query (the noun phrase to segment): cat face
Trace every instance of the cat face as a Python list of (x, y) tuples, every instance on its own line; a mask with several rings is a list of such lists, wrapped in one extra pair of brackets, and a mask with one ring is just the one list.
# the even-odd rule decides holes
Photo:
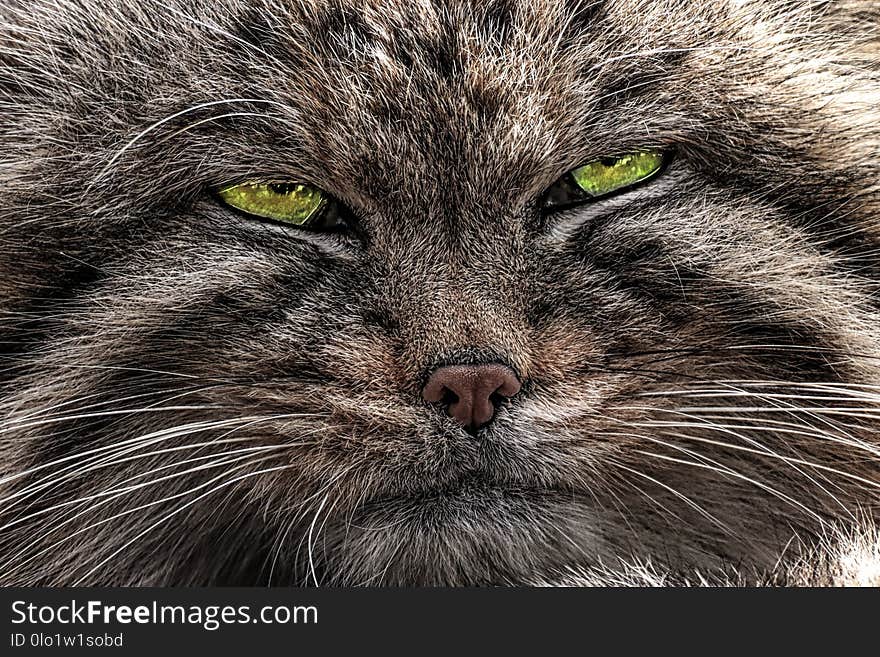
[[(680, 575), (735, 566), (760, 574), (834, 523), (877, 510), (876, 376), (880, 320), (876, 306), (878, 79), (865, 62), (871, 51), (839, 16), (781, 3), (594, 2), (152, 3), (11, 8), (0, 59), (5, 156), (1, 273), (4, 429), (0, 568), (5, 583), (202, 584), (515, 584), (573, 569), (647, 560)], [(301, 184), (320, 191), (334, 229), (261, 219), (223, 202), (222, 190), (255, 183)], [(656, 153), (663, 168), (611, 194), (547, 206), (577, 168), (632, 153)]]

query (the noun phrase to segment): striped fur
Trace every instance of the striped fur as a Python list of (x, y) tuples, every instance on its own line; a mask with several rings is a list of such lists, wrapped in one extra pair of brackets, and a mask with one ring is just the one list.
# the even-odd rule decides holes
[[(862, 536), (880, 514), (880, 222), (880, 13), (874, 0), (371, 0), (365, 3), (307, 0), (0, 0), (0, 583), (54, 585), (643, 583), (848, 583), (857, 569), (834, 555), (873, 554)], [(317, 235), (247, 220), (218, 205), (210, 190), (245, 179), (303, 180), (333, 193), (357, 218), (355, 230), (342, 236)], [(418, 394), (432, 367), (459, 361), (509, 363), (525, 383), (488, 430), (469, 436)], [(676, 157), (657, 180), (622, 196), (546, 217), (537, 206), (543, 192), (570, 169), (600, 156), (648, 147), (670, 149)], [(842, 534), (868, 546), (854, 552), (833, 538)]]

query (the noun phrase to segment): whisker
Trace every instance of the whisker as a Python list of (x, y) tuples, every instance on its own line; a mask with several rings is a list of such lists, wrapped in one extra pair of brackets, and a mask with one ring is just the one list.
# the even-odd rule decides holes
[[(102, 497), (106, 498), (84, 510), (78, 511), (59, 522), (53, 524), (41, 534), (30, 542), (36, 544), (86, 514), (93, 513), (101, 507), (129, 494), (135, 490), (158, 484), (167, 482), (199, 472), (246, 460), (251, 457), (250, 453), (238, 457), (212, 461), (206, 464), (169, 475), (163, 476), (142, 484), (122, 489), (112, 490), (78, 499), (68, 504), (87, 504), (92, 499)], [(108, 518), (89, 525), (84, 530), (92, 529), (108, 522), (176, 498), (178, 496), (170, 496), (147, 503), (133, 509), (127, 509)], [(0, 564), (0, 569), (10, 567), (10, 561)], [(57, 547), (60, 543), (55, 543), (44, 550), (48, 551)], [(70, 535), (67, 540), (82, 532), (78, 532)], [(19, 556), (20, 552), (13, 557), (12, 562)], [(265, 448), (259, 451), (271, 450), (273, 448)], [(40, 556), (41, 552), (33, 556)], [(31, 516), (41, 515), (38, 513)]]
[[(800, 509), (809, 515), (820, 524), (824, 524), (825, 520), (813, 511), (801, 503), (770, 486), (739, 473), (728, 468), (720, 467), (715, 467), (703, 463), (684, 460), (666, 455), (643, 451), (638, 452), (642, 454), (663, 460), (705, 469), (728, 475), (742, 480), (766, 491)], [(662, 441), (654, 440), (659, 444), (670, 447), (671, 445)], [(713, 461), (716, 466), (719, 465)]]
[(329, 497), (329, 493), (327, 493), (321, 501), (309, 527), (307, 538), (309, 570), (314, 584), (317, 588), (319, 585), (314, 564), (312, 549), (312, 541), (315, 524)]
[[(62, 544), (76, 537), (97, 527), (111, 522), (116, 519), (136, 512), (146, 508), (188, 495), (196, 491), (211, 485), (215, 482), (221, 480), (230, 473), (260, 462), (266, 458), (249, 461), (234, 467), (212, 479), (183, 492), (150, 502), (141, 506), (129, 509), (81, 528), (56, 542), (45, 547), (25, 560), (21, 562), (10, 571), (6, 571), (4, 577), (14, 574), (18, 570), (43, 554), (56, 548)], [(11, 562), (7, 561), (0, 567), (7, 568)], [(21, 553), (12, 556), (13, 562)], [(146, 530), (141, 534), (145, 534)]]
[[(60, 464), (95, 455), (102, 457), (107, 451), (123, 447), (133, 451), (148, 445), (200, 431), (204, 431), (251, 422), (257, 422), (296, 418), (310, 418), (315, 416), (310, 414), (294, 413), (266, 416), (249, 416), (224, 420), (200, 421), (163, 429), (140, 436), (97, 448), (93, 448), (18, 472), (0, 479), (1, 485)], [(0, 504), (21, 494), (18, 492), (0, 499)]]
[(119, 548), (102, 560), (80, 578), (74, 582), (73, 586), (82, 586), (98, 569), (138, 540), (174, 516), (205, 498), (222, 489), (249, 478), (294, 467), (293, 465), (283, 465), (247, 473), (228, 480), (182, 505), (175, 510), (149, 526)]
[(731, 528), (681, 492), (651, 476), (622, 464), (617, 460), (613, 460), (614, 467), (618, 468), (637, 476), (643, 478), (660, 487), (666, 490), (684, 502), (691, 508), (729, 535), (737, 535)]
[[(89, 507), (88, 513), (110, 501), (114, 500), (133, 491), (148, 487), (183, 475), (214, 467), (232, 461), (215, 461), (219, 456), (224, 458), (238, 454), (249, 454), (255, 452), (279, 450), (290, 445), (274, 445), (253, 447), (227, 451), (216, 454), (206, 455), (178, 461), (145, 471), (114, 484), (115, 488), (110, 488), (78, 498), (59, 503), (14, 520), (0, 527), (1, 531), (48, 513), (74, 505), (81, 505), (104, 497), (113, 496), (109, 499)], [(125, 484), (165, 470), (200, 461), (216, 459), (207, 465), (123, 488), (118, 487)], [(236, 439), (228, 442), (244, 441), (250, 439)], [(202, 445), (212, 445), (217, 443), (202, 443)]]
[(86, 189), (87, 194), (92, 187), (103, 179), (117, 161), (131, 148), (149, 134), (164, 125), (178, 118), (194, 112), (212, 107), (237, 103), (254, 103), (270, 105), (279, 103), (263, 99), (255, 98), (229, 98), (197, 104), (171, 114), (153, 123), (138, 133), (121, 147), (109, 160)]
[(236, 425), (242, 423), (242, 419), (238, 418), (234, 420), (205, 421), (172, 427), (97, 448), (93, 448), (24, 470), (0, 479), (1, 485), (60, 464), (74, 461), (70, 465), (45, 477), (34, 484), (0, 499), (0, 504), (26, 494), (45, 481), (50, 486), (60, 473), (73, 469), (74, 473), (68, 473), (68, 477), (76, 474), (76, 469), (84, 466), (83, 457), (89, 456), (84, 465), (92, 464), (124, 454), (173, 438), (189, 435), (196, 432)]

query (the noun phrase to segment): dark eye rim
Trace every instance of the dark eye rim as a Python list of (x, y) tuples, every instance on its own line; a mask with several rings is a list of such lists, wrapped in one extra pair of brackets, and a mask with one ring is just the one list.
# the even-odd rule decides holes
[[(646, 177), (630, 184), (603, 195), (592, 196), (580, 188), (574, 180), (573, 173), (578, 167), (569, 171), (548, 188), (539, 198), (538, 207), (543, 216), (547, 216), (582, 206), (596, 201), (605, 200), (624, 194), (636, 188), (653, 181), (664, 174), (675, 157), (675, 151), (671, 149), (661, 149), (660, 153), (662, 158), (660, 166)], [(565, 185), (577, 198), (569, 202), (550, 205), (548, 197), (558, 185)], [(624, 153), (611, 157), (618, 158), (628, 154)]]

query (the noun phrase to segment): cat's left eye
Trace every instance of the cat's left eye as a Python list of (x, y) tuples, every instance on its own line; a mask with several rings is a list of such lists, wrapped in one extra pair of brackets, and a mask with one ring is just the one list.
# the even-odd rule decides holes
[(646, 182), (660, 172), (666, 161), (667, 155), (661, 151), (648, 150), (628, 153), (617, 156), (601, 158), (587, 163), (571, 171), (551, 187), (544, 196), (543, 206), (545, 210), (552, 211), (606, 197), (629, 189)]
[(221, 201), (233, 208), (253, 217), (289, 224), (301, 228), (326, 231), (337, 229), (345, 225), (340, 216), (338, 204), (323, 191), (313, 186), (297, 182), (271, 183), (248, 182), (220, 189), (217, 194)]

